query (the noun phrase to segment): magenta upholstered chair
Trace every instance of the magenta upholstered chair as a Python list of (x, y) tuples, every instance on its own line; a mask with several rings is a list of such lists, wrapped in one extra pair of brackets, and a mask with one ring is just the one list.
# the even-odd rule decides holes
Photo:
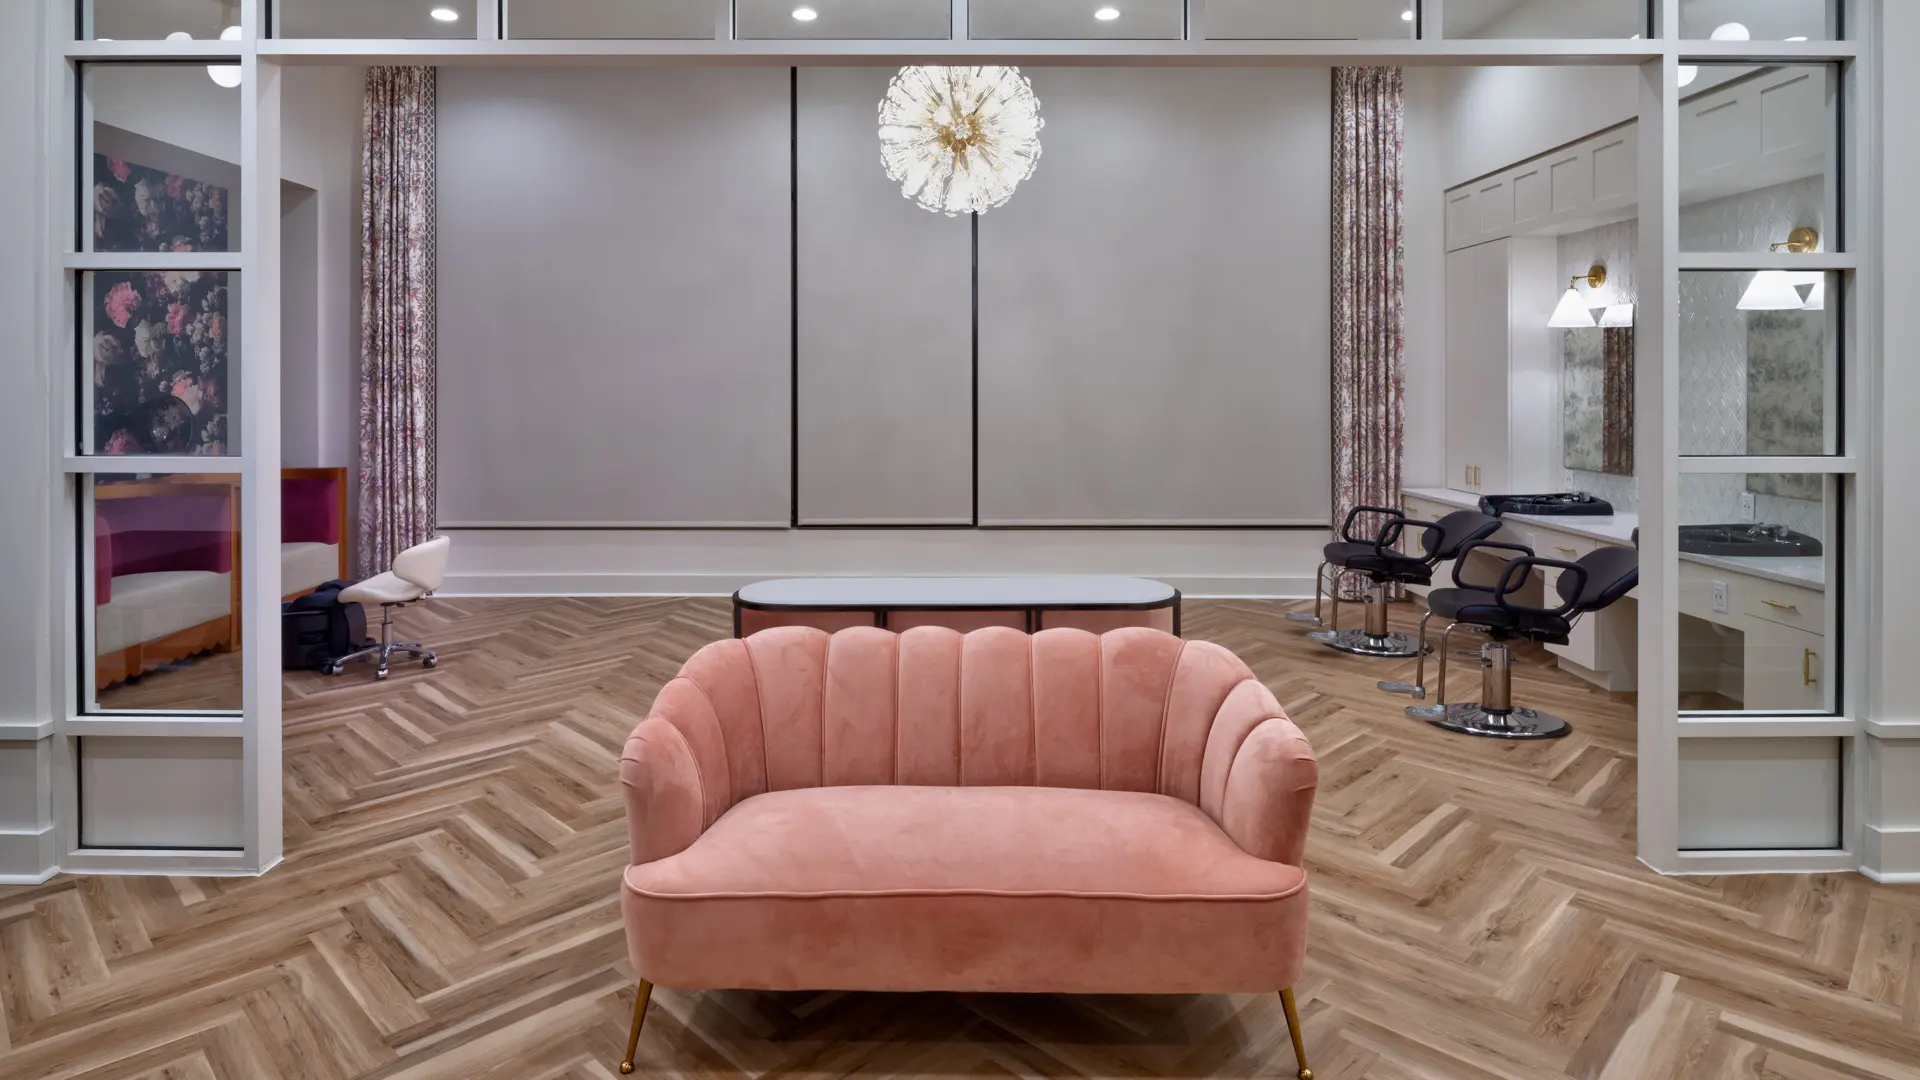
[(704, 646), (663, 689), (621, 755), (632, 849), (621, 892), (630, 957), (642, 981), (631, 1036), (636, 1043), (651, 987), (1161, 993), (1280, 991), (1307, 1078), (1290, 988), (1304, 959), (1308, 905), (1302, 854), (1318, 775), (1312, 749), (1265, 686), (1227, 649), (1139, 627), (1112, 631), (913, 630), (781, 628)]

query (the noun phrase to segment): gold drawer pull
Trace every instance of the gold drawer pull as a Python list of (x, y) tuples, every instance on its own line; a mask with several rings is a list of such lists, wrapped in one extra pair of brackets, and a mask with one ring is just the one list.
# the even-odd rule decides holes
[(1812, 671), (1815, 654), (1811, 649), (1803, 649), (1803, 685), (1814, 685), (1817, 681)]
[(1761, 602), (1766, 605), (1777, 610), (1794, 612), (1798, 613), (1797, 605), (1779, 602), (1768, 599), (1762, 599)]
[(1563, 546), (1559, 545), (1555, 545), (1555, 550), (1569, 554), (1577, 554), (1577, 549), (1572, 547)]

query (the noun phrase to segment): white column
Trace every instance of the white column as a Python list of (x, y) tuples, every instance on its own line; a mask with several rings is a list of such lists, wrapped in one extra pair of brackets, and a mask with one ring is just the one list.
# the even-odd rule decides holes
[(1912, 298), (1920, 295), (1920, 204), (1912, 195), (1920, 186), (1920, 127), (1911, 119), (1911, 104), (1920, 94), (1920, 68), (1912, 60), (1920, 51), (1920, 5), (1905, 0), (1885, 0), (1859, 15), (1879, 18), (1879, 26), (1865, 25), (1881, 87), (1871, 137), (1878, 139), (1878, 159), (1867, 167), (1869, 187), (1876, 187), (1879, 243), (1866, 285), (1877, 292), (1878, 395), (1868, 458), (1876, 464), (1861, 487), (1871, 509), (1865, 575), (1875, 602), (1856, 647), (1869, 651), (1869, 703), (1862, 740), (1866, 771), (1861, 859), (1865, 871), (1884, 880), (1920, 882), (1920, 662), (1920, 578), (1905, 565), (1909, 547), (1920, 534), (1920, 497), (1912, 481), (1920, 464), (1920, 430), (1913, 422), (1913, 404), (1920, 399), (1920, 354), (1911, 325)]
[(13, 568), (6, 589), (6, 617), (0, 620), (0, 883), (36, 882), (52, 874), (57, 858), (52, 809), (51, 750), (54, 711), (50, 576), (38, 570), (51, 564), (49, 523), (56, 508), (50, 359), (39, 334), (42, 304), (55, 289), (43, 260), (50, 243), (44, 224), (48, 173), (42, 121), (46, 78), (45, 27), (39, 3), (0, 3), (0, 145), (11, 149), (0, 157), (0, 381), (11, 388), (0, 403), (0, 566)]

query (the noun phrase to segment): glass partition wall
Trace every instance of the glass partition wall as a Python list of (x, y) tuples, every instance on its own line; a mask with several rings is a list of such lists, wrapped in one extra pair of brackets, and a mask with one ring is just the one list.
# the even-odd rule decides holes
[[(158, 5), (112, 0), (38, 0), (53, 11), (49, 95), (56, 170), (46, 355), (57, 358), (65, 513), (54, 571), (64, 597), (57, 633), (65, 708), (54, 754), (64, 869), (160, 868), (247, 873), (279, 857), (279, 675), (273, 625), (279, 586), (278, 546), (279, 237), (279, 167), (281, 64), (516, 63), (661, 56), (701, 63), (894, 63), (897, 59), (1125, 64), (1163, 55), (1201, 64), (1617, 64), (1640, 73), (1635, 455), (1641, 495), (1639, 796), (1642, 858), (1664, 872), (1858, 868), (1869, 771), (1863, 733), (1862, 563), (1871, 466), (1861, 428), (1878, 368), (1877, 296), (1862, 283), (1874, 241), (1863, 186), (1867, 0), (1754, 5), (1728, 0), (1471, 3), (1466, 0), (1213, 0), (1004, 4), (975, 0), (466, 0), (243, 0), (175, 28)], [(122, 775), (167, 739), (169, 790), (133, 793), (158, 810), (182, 791), (217, 793), (230, 823), (192, 843), (90, 810), (81, 775)], [(1839, 792), (1815, 818), (1739, 779), (1756, 762), (1801, 792)], [(1757, 798), (1740, 831), (1712, 818), (1726, 790)], [(149, 604), (139, 599), (158, 573), (178, 587)], [(1768, 816), (1790, 806), (1797, 819), (1768, 834)]]
[(57, 43), (46, 97), (61, 116), (48, 118), (52, 161), (70, 161), (49, 186), (53, 273), (60, 275), (44, 338), (57, 397), (56, 456), (63, 473), (57, 641), (63, 643), (56, 685), (66, 706), (53, 749), (58, 865), (68, 871), (181, 870), (219, 874), (263, 871), (280, 855), (278, 595), (279, 551), (278, 338), (278, 70), (253, 55), (267, 16), (263, 0), (192, 5), (60, 0), (74, 17), (66, 36), (93, 52)]

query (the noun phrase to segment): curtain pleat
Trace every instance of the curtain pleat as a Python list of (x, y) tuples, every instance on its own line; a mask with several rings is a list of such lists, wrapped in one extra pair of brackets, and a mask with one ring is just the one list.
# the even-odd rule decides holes
[[(1333, 505), (1336, 528), (1356, 505), (1398, 506), (1404, 444), (1404, 257), (1402, 180), (1404, 83), (1398, 67), (1335, 68), (1333, 72), (1333, 265), (1332, 269)], [(1361, 599), (1362, 583), (1343, 582), (1343, 596)], [(1362, 517), (1362, 528), (1370, 533), (1379, 522)]]
[(363, 575), (389, 570), (395, 554), (432, 536), (436, 519), (435, 418), (436, 377), (434, 239), (436, 72), (430, 67), (372, 67), (367, 74), (364, 101), (359, 469), (359, 568)]

